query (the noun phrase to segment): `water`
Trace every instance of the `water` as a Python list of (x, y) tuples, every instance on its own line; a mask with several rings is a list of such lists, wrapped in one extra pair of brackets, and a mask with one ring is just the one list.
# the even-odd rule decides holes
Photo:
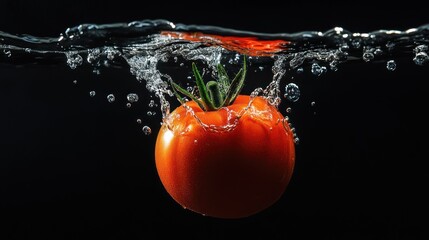
[[(267, 70), (272, 72), (272, 81), (257, 85), (246, 94), (265, 96), (269, 103), (278, 107), (282, 101), (280, 96), (292, 103), (298, 101), (301, 95), (299, 85), (293, 82), (294, 75), (303, 73), (307, 67), (316, 79), (330, 71), (338, 71), (342, 64), (357, 62), (376, 63), (385, 62), (387, 71), (394, 71), (398, 67), (394, 59), (409, 58), (417, 65), (424, 66), (428, 63), (429, 24), (403, 31), (391, 30), (379, 30), (366, 33), (353, 33), (339, 27), (323, 32), (314, 31), (294, 33), (265, 34), (228, 29), (211, 26), (204, 26), (177, 24), (164, 20), (146, 20), (127, 23), (119, 23), (99, 25), (84, 24), (68, 29), (57, 37), (45, 38), (26, 35), (15, 35), (0, 31), (0, 63), (18, 66), (33, 64), (42, 65), (53, 65), (66, 64), (73, 70), (86, 66), (92, 67), (92, 74), (99, 75), (103, 69), (116, 68), (126, 68), (140, 82), (144, 83), (146, 90), (145, 94), (151, 96), (148, 104), (149, 108), (158, 108), (164, 120), (169, 116), (171, 106), (177, 104), (169, 85), (170, 80), (185, 86), (191, 92), (196, 90), (193, 77), (189, 70), (190, 62), (201, 62), (204, 79), (216, 76), (218, 64), (223, 64), (228, 71), (234, 72), (241, 66), (243, 57), (247, 56), (248, 64), (254, 68), (254, 72)], [(126, 107), (130, 108), (139, 101), (139, 94), (128, 92)], [(206, 128), (214, 130), (234, 128), (234, 120), (231, 125)], [(118, 97), (111, 93), (104, 97), (110, 103), (115, 102)], [(155, 109), (147, 110), (145, 118), (157, 116)], [(95, 98), (97, 89), (90, 89), (89, 95)], [(287, 107), (283, 113), (288, 116), (293, 108)], [(151, 132), (149, 127), (145, 126), (143, 131), (146, 135)], [(283, 90), (279, 87), (286, 84)], [(72, 82), (77, 85), (77, 79)]]

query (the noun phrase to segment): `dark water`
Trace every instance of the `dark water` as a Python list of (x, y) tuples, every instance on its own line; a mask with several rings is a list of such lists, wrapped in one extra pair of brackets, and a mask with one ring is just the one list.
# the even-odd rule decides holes
[[(425, 239), (428, 233), (424, 220), (427, 214), (427, 175), (425, 165), (428, 154), (427, 95), (429, 27), (425, 25), (401, 31), (367, 29), (369, 33), (352, 33), (340, 28), (319, 32), (264, 34), (213, 27), (176, 24), (161, 20), (101, 25), (83, 25), (69, 29), (59, 36), (46, 38), (0, 32), (0, 108), (3, 112), (0, 121), (2, 158), (0, 164), (1, 210), (14, 229), (15, 237), (27, 233), (43, 236), (69, 235), (108, 236), (113, 233), (123, 236), (144, 236), (149, 233), (165, 236), (172, 234), (161, 227), (169, 224), (176, 226), (175, 234), (197, 238), (249, 237), (254, 236), (282, 239), (289, 237), (296, 239), (318, 236), (322, 239)], [(153, 156), (154, 143), (162, 116), (168, 107), (172, 109), (178, 105), (165, 83), (169, 77), (187, 87), (194, 86), (189, 63), (195, 61), (206, 71), (205, 78), (210, 78), (216, 63), (223, 63), (230, 72), (238, 71), (244, 53), (249, 57), (249, 72), (245, 92), (249, 94), (257, 88), (272, 89), (264, 94), (274, 99), (281, 98), (280, 111), (289, 116), (300, 140), (297, 146), (297, 166), (291, 183), (283, 197), (272, 207), (253, 217), (231, 222), (201, 216), (182, 209), (165, 192), (156, 175)], [(242, 41), (227, 42), (218, 36), (233, 36), (241, 39), (251, 37), (257, 43), (278, 40), (276, 47), (255, 51)], [(166, 31), (183, 33), (202, 32), (191, 40), (161, 33)]]

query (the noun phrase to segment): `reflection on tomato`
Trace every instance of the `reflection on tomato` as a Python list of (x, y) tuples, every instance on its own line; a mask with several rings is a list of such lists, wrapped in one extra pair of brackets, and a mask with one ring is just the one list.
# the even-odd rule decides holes
[(163, 31), (159, 34), (173, 38), (177, 39), (181, 39), (193, 42), (200, 42), (206, 45), (219, 45), (226, 49), (251, 56), (271, 56), (279, 52), (286, 50), (288, 46), (292, 43), (286, 40), (276, 39), (272, 40), (266, 39), (259, 39), (256, 37), (232, 36), (224, 36), (218, 35), (199, 32), (183, 32), (167, 31)]

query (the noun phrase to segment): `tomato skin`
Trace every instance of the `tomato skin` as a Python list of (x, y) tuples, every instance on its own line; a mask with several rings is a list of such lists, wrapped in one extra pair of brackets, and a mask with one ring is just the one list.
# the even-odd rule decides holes
[[(256, 97), (251, 106), (241, 117), (237, 126), (232, 131), (215, 132), (204, 129), (190, 113), (182, 106), (178, 107), (170, 116), (169, 123), (170, 129), (165, 123), (161, 128), (157, 138), (155, 153), (156, 167), (161, 181), (168, 193), (182, 206), (193, 211), (209, 216), (221, 218), (239, 218), (249, 216), (267, 208), (278, 200), (289, 183), (293, 171), (295, 159), (295, 152), (292, 133), (288, 124), (283, 122), (283, 116), (263, 98)], [(227, 124), (227, 111), (223, 109), (217, 111), (203, 112), (194, 101), (186, 104), (191, 107), (202, 122), (219, 126)], [(246, 107), (250, 100), (249, 96), (240, 95), (228, 109), (237, 112)]]

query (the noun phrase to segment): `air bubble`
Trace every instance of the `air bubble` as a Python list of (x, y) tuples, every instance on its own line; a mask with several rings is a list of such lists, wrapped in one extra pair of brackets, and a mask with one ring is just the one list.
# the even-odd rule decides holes
[(127, 108), (131, 108), (132, 104), (131, 106), (131, 103), (127, 103), (126, 106)]
[(141, 119), (137, 119), (136, 121), (139, 125), (140, 123), (141, 125), (142, 121)]
[(289, 107), (287, 109), (286, 107), (286, 112), (289, 113), (291, 113), (292, 109), (293, 108)]
[(11, 51), (8, 49), (4, 49), (3, 52), (7, 57), (11, 57), (12, 55)]
[(312, 101), (310, 105), (313, 107), (314, 107), (316, 103), (314, 102), (316, 101)]
[(365, 62), (368, 62), (374, 59), (374, 55), (371, 51), (368, 51), (364, 52), (362, 57)]
[(311, 69), (312, 74), (317, 75), (315, 76), (319, 76), (321, 75), (327, 71), (326, 67), (322, 66), (321, 66), (318, 64), (317, 63), (313, 63)]
[(297, 69), (296, 72), (299, 73), (303, 73), (304, 71), (305, 70), (301, 67)]
[(359, 39), (353, 39), (351, 43), (353, 47), (357, 49), (361, 47), (361, 40)]
[(420, 65), (420, 66), (429, 61), (429, 57), (426, 52), (418, 52), (413, 59), (413, 62), (414, 60), (415, 64)]
[(426, 45), (418, 45), (420, 46), (416, 46), (413, 50), (413, 52), (417, 54), (418, 53), (423, 52), (427, 52), (428, 50), (428, 46)]
[(96, 94), (96, 92), (94, 91), (90, 91), (89, 93), (90, 97), (94, 97)]
[(293, 141), (294, 141), (295, 144), (299, 144), (300, 140), (298, 137), (295, 137)]
[(146, 135), (150, 135), (152, 131), (150, 127), (148, 126), (144, 126), (142, 129), (143, 133)]
[(294, 83), (288, 83), (285, 88), (285, 92), (284, 97), (290, 101), (293, 102), (297, 102), (300, 97), (300, 90), (298, 86)]
[(374, 52), (375, 56), (376, 54), (377, 56), (382, 54), (383, 52), (381, 49), (377, 48)]
[(394, 71), (396, 68), (396, 62), (393, 60), (389, 60), (386, 65), (386, 68), (390, 71)]
[(113, 103), (115, 101), (115, 97), (114, 94), (109, 94), (108, 96), (107, 94), (107, 99), (109, 103)]
[(77, 80), (73, 80), (73, 84), (77, 84)]
[(150, 100), (148, 106), (151, 108), (155, 106), (155, 101), (154, 100)]
[(138, 95), (134, 93), (129, 93), (127, 96), (127, 100), (131, 103), (137, 102), (139, 99)]

